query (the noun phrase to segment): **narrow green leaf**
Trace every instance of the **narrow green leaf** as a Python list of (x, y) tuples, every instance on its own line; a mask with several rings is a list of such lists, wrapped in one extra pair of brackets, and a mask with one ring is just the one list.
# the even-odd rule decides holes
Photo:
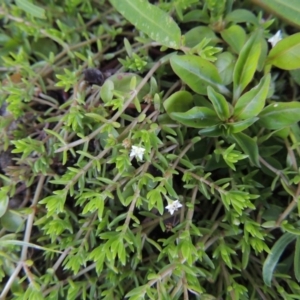
[(257, 70), (258, 72), (262, 72), (265, 66), (267, 56), (269, 51), (269, 47), (268, 43), (265, 39), (261, 39), (261, 51), (258, 63)]
[(149, 275), (148, 273), (147, 279), (150, 280), (155, 279), (159, 279), (160, 277), (160, 275), (154, 273), (150, 273)]
[(171, 113), (170, 116), (172, 119), (177, 121), (187, 126), (195, 128), (203, 128), (213, 126), (219, 123), (220, 121), (216, 113), (212, 110), (208, 108), (204, 107), (195, 107), (184, 113)]
[(214, 107), (215, 111), (220, 119), (223, 121), (227, 120), (230, 116), (230, 111), (228, 103), (224, 96), (221, 94), (216, 92), (212, 87), (208, 86), (207, 90), (207, 94), (209, 99), (212, 103)]
[(177, 136), (177, 135), (176, 131), (169, 127), (165, 125), (160, 124), (162, 130), (167, 133), (172, 135)]
[(180, 48), (181, 38), (181, 33), (180, 29), (174, 20), (165, 12), (158, 7), (149, 3), (145, 0), (110, 0), (111, 4), (131, 23), (139, 30), (147, 34), (150, 38), (167, 47), (178, 49)]
[(52, 130), (45, 128), (44, 131), (46, 131), (50, 136), (50, 134), (54, 136), (64, 145), (65, 145), (67, 144), (63, 138), (63, 137), (60, 136), (59, 133), (56, 132)]
[(242, 92), (252, 79), (257, 67), (261, 51), (261, 31), (254, 31), (246, 43), (243, 47), (241, 51), (235, 66), (233, 75), (234, 89), (234, 99), (238, 99)]
[(300, 26), (300, 21), (299, 17), (300, 13), (300, 4), (299, 0), (291, 0), (287, 1), (285, 0), (253, 0), (254, 3), (262, 7), (267, 11), (271, 13), (276, 15), (288, 23), (293, 25), (299, 28)]
[[(112, 227), (116, 225), (114, 224), (118, 224), (118, 222), (119, 222), (124, 219), (125, 219), (127, 214), (125, 213), (118, 215), (118, 217), (114, 218), (111, 223), (108, 224), (107, 227), (110, 231)], [(102, 236), (101, 237), (102, 239)]]
[(127, 38), (124, 38), (124, 45), (128, 56), (131, 57), (132, 57), (133, 51), (130, 43)]
[(221, 79), (218, 73), (217, 69), (213, 64), (202, 58), (198, 56), (190, 55), (181, 55), (183, 56), (173, 55), (170, 60), (171, 65), (174, 71), (180, 78), (184, 82), (195, 92), (203, 95), (207, 95), (207, 87), (211, 86), (220, 93), (229, 95), (230, 93), (221, 83)]
[(94, 120), (99, 122), (100, 123), (106, 123), (108, 122), (104, 117), (99, 114), (93, 113), (86, 113), (85, 116), (93, 119)]
[[(299, 230), (298, 225), (296, 229), (292, 224), (288, 223), (288, 220), (287, 222), (286, 220), (282, 222), (281, 227), (284, 231), (288, 232), (295, 235), (300, 236), (300, 230)], [(280, 181), (283, 182), (283, 180)]]
[(273, 221), (268, 221), (261, 224), (261, 227), (266, 228), (272, 228), (277, 227), (276, 222), (277, 221), (271, 220)]
[(213, 126), (211, 127), (205, 128), (200, 130), (199, 133), (198, 131), (199, 135), (201, 135), (209, 137), (216, 137), (220, 136), (225, 135), (225, 131), (224, 127), (218, 126)]
[(255, 118), (251, 118), (244, 120), (232, 123), (228, 123), (225, 125), (229, 128), (231, 133), (237, 133), (243, 131), (249, 127), (253, 124), (260, 118), (257, 117), (253, 117)]
[(274, 130), (283, 128), (291, 125), (299, 121), (300, 121), (300, 102), (277, 102), (268, 106), (259, 114), (259, 124), (265, 128)]
[(242, 96), (238, 100), (235, 106), (234, 111), (234, 117), (239, 120), (251, 118), (256, 116), (260, 113), (264, 106), (265, 102), (269, 89), (270, 81), (271, 77), (269, 73), (261, 79), (260, 83)]
[(16, 240), (10, 240), (2, 239), (1, 237), (0, 242), (1, 247), (9, 246), (13, 245), (22, 246), (30, 247), (41, 250), (57, 253), (62, 253), (61, 251), (55, 250), (48, 248), (39, 246), (35, 244), (27, 242)]
[(295, 276), (298, 282), (300, 282), (300, 236), (298, 236), (296, 240), (295, 252), (294, 257), (294, 270)]
[[(126, 298), (136, 296), (139, 298), (134, 298), (135, 299), (144, 299), (144, 294), (145, 296), (147, 286), (140, 286), (138, 287), (133, 289), (125, 295)], [(133, 299), (133, 298), (129, 298), (132, 299)]]
[(267, 257), (263, 265), (263, 268), (262, 273), (264, 282), (267, 286), (271, 286), (271, 282), (274, 270), (283, 252), (289, 243), (293, 241), (297, 237), (294, 235), (289, 233), (285, 233), (276, 241), (271, 250), (271, 252)]
[(276, 44), (274, 48), (272, 48), (268, 56), (266, 64), (271, 64), (279, 68), (286, 70), (294, 70), (300, 68), (300, 32), (290, 36), (280, 41)]
[(257, 144), (252, 138), (245, 134), (241, 132), (237, 133), (234, 133), (231, 135), (232, 137), (244, 152), (244, 153), (248, 155), (250, 160), (252, 164), (256, 166), (260, 166), (259, 159), (258, 148)]
[(125, 251), (126, 247), (124, 246), (124, 242), (122, 241), (121, 240), (118, 246), (118, 256), (123, 266), (126, 264), (126, 249)]
[(45, 10), (42, 8), (38, 6), (37, 6), (30, 2), (26, 0), (15, 0), (16, 5), (23, 10), (28, 13), (35, 17), (42, 19), (44, 19), (46, 18), (45, 14)]
[(158, 243), (151, 239), (146, 237), (146, 241), (153, 245), (160, 253), (162, 250), (162, 248)]
[(250, 256), (251, 251), (250, 249), (250, 245), (248, 243), (244, 242), (243, 248), (244, 248), (242, 252), (242, 267), (244, 271), (247, 268)]

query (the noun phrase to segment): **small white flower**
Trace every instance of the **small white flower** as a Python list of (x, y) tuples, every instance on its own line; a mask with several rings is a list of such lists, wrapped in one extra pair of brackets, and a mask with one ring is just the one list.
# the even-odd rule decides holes
[(282, 38), (281, 31), (280, 29), (275, 35), (268, 39), (268, 43), (269, 41), (272, 45), (273, 48)]
[(178, 208), (182, 207), (182, 204), (178, 201), (180, 200), (177, 200), (169, 202), (168, 206), (166, 206), (166, 209), (171, 213), (169, 214), (173, 215), (174, 211), (178, 210)]
[(135, 157), (140, 159), (138, 160), (143, 160), (143, 156), (145, 151), (145, 148), (137, 146), (132, 146), (131, 150), (130, 157)]

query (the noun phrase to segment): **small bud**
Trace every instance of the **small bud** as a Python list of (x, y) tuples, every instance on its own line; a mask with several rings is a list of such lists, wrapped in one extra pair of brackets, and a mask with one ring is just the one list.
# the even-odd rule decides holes
[(131, 140), (128, 138), (127, 138), (123, 140), (122, 144), (125, 149), (129, 149), (131, 146)]

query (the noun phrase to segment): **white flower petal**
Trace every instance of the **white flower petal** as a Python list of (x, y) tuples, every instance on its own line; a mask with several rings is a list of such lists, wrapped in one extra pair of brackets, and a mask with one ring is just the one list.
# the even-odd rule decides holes
[(178, 211), (178, 208), (182, 207), (182, 204), (178, 201), (180, 200), (175, 200), (168, 204), (169, 205), (165, 207), (170, 213), (172, 216), (173, 214), (177, 209)]
[(282, 38), (281, 31), (280, 29), (275, 35), (268, 39), (268, 43), (269, 41), (272, 45), (273, 48)]
[(145, 148), (137, 146), (132, 146), (131, 150), (130, 157), (135, 157), (140, 159), (138, 160), (143, 160), (143, 156), (145, 151)]

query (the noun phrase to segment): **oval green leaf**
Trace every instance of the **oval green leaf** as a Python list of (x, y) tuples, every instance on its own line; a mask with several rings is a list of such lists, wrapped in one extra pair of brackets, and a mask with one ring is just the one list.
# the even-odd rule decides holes
[(221, 94), (216, 92), (213, 88), (209, 86), (207, 89), (207, 94), (209, 99), (212, 103), (214, 107), (215, 111), (220, 119), (220, 120), (224, 121), (228, 119), (230, 116), (230, 111), (228, 103), (224, 96)]
[(2, 216), (1, 220), (1, 224), (7, 231), (14, 232), (19, 231), (23, 231), (25, 226), (24, 225), (24, 219), (17, 213), (11, 210), (9, 210)]
[(224, 52), (218, 55), (217, 56), (217, 60), (215, 63), (222, 81), (222, 84), (226, 86), (233, 82), (233, 72), (236, 59), (230, 52)]
[(241, 26), (237, 25), (233, 25), (228, 28), (220, 32), (222, 37), (228, 45), (232, 48), (235, 53), (240, 53), (241, 50), (245, 43), (246, 39), (246, 35), (245, 31)]
[(206, 95), (207, 93), (207, 87), (211, 86), (218, 91), (223, 94), (229, 94), (229, 92), (221, 83), (221, 79), (218, 73), (217, 69), (213, 64), (202, 58), (198, 56), (192, 55), (181, 55), (183, 56), (173, 55), (170, 60), (171, 65), (174, 71), (180, 79), (184, 82), (194, 91), (199, 94)]
[(7, 196), (3, 197), (5, 198), (0, 199), (0, 217), (2, 217), (5, 213), (7, 210), (9, 202), (9, 197)]
[(107, 79), (102, 86), (100, 92), (101, 99), (106, 103), (112, 100), (113, 98), (114, 85), (113, 82), (109, 79)]
[(182, 113), (171, 113), (170, 116), (173, 120), (177, 121), (180, 123), (190, 127), (197, 128), (203, 128), (212, 126), (216, 125), (220, 123), (220, 121), (216, 113), (212, 110), (208, 108), (204, 107), (193, 107), (193, 108), (186, 112)]
[(267, 64), (271, 64), (281, 69), (288, 70), (294, 70), (300, 68), (300, 32), (290, 36), (280, 41), (276, 44), (274, 48), (272, 48), (268, 56), (267, 60)]
[[(121, 94), (125, 97), (130, 97), (132, 94), (132, 89), (130, 88), (130, 84), (135, 76), (136, 82), (136, 86), (138, 86), (141, 82), (143, 78), (140, 76), (134, 73), (117, 73), (108, 78), (108, 80), (112, 82), (114, 84), (109, 83), (116, 91), (121, 92)], [(149, 93), (150, 89), (149, 85), (147, 82), (139, 92), (137, 96), (140, 101), (141, 101), (143, 97)]]
[(254, 31), (246, 43), (243, 47), (241, 51), (235, 66), (233, 75), (234, 89), (234, 99), (238, 99), (242, 92), (252, 79), (257, 67), (261, 51), (261, 31)]
[(184, 15), (182, 22), (184, 23), (193, 22), (199, 22), (207, 24), (209, 23), (210, 18), (206, 10), (200, 9), (202, 10), (197, 10), (195, 9), (191, 11)]
[(300, 102), (277, 102), (268, 106), (259, 114), (259, 124), (263, 127), (273, 130), (280, 129), (291, 125), (299, 121), (300, 121)]
[[(47, 56), (45, 57), (49, 57), (49, 56), (52, 51), (55, 55), (59, 52), (57, 44), (52, 40), (47, 38), (40, 38), (35, 41), (32, 41), (31, 44), (30, 43), (32, 53), (35, 52), (42, 53), (40, 54)], [(85, 58), (86, 60), (86, 57)]]
[(254, 24), (255, 25), (259, 25), (258, 19), (256, 17), (253, 13), (248, 10), (244, 9), (237, 9), (233, 11), (226, 15), (225, 20), (225, 21), (229, 22), (238, 23), (245, 23), (245, 22)]
[(197, 94), (194, 94), (193, 96), (194, 104), (195, 104), (194, 106), (206, 107), (212, 109), (213, 109), (213, 105), (212, 104), (205, 96)]
[(8, 186), (4, 186), (0, 188), (0, 217), (2, 217), (6, 212), (8, 207), (9, 201), (9, 193), (10, 187)]
[(276, 241), (271, 250), (271, 252), (267, 257), (263, 265), (263, 269), (262, 273), (264, 282), (267, 286), (271, 286), (271, 282), (274, 270), (283, 252), (289, 243), (293, 241), (298, 236), (289, 233), (285, 233)]
[(197, 45), (198, 44), (205, 38), (209, 39), (210, 41), (208, 45), (213, 46), (218, 42), (221, 40), (216, 36), (216, 35), (213, 30), (206, 26), (197, 26), (188, 31), (184, 36), (185, 38), (185, 44), (186, 46), (191, 48)]
[(170, 114), (174, 112), (185, 112), (192, 108), (194, 103), (192, 94), (186, 91), (178, 91), (173, 94), (168, 98), (164, 101), (163, 105), (167, 113)]
[(269, 89), (270, 82), (271, 76), (268, 74), (262, 78), (259, 84), (248, 92), (239, 98), (235, 106), (234, 111), (234, 117), (239, 120), (251, 118), (257, 116), (265, 106), (265, 102)]
[(181, 42), (181, 32), (179, 27), (176, 22), (172, 19), (170, 15), (165, 12), (158, 7), (149, 3), (145, 0), (110, 0), (111, 4), (131, 23), (139, 30), (147, 34), (150, 38), (163, 45), (170, 48), (179, 49)]

